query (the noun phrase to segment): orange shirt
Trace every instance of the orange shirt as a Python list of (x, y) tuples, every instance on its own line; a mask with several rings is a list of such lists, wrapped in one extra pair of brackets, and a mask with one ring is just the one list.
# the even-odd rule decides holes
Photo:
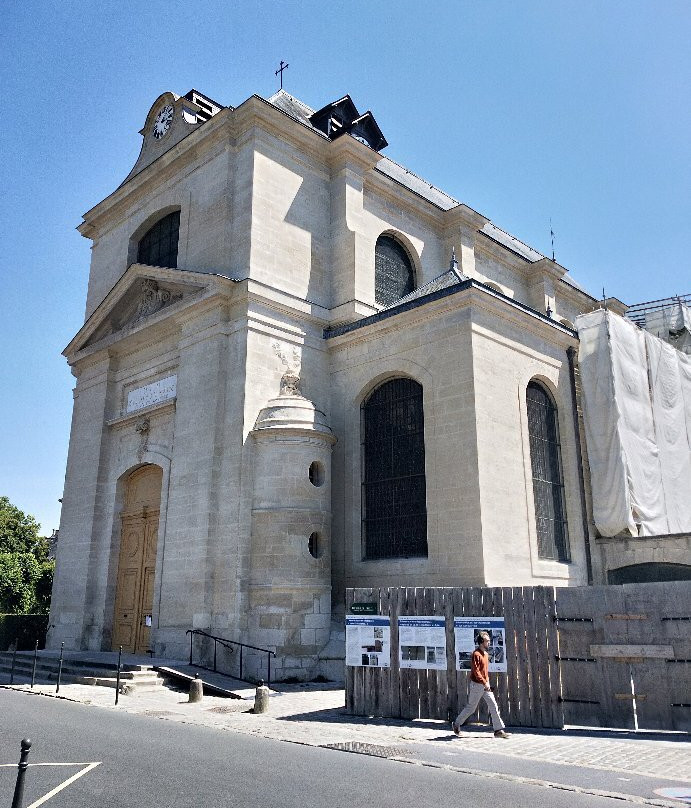
[(477, 648), (472, 654), (471, 663), (471, 672), (470, 676), (471, 680), (482, 684), (486, 686), (489, 684), (488, 674), (489, 658), (487, 654)]

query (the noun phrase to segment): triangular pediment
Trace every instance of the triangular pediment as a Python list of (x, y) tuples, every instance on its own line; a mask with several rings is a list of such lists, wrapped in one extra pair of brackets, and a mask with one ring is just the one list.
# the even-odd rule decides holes
[(204, 273), (153, 267), (135, 264), (128, 269), (92, 314), (64, 351), (64, 355), (69, 357), (82, 350), (103, 342), (110, 337), (118, 337), (146, 326), (186, 304), (201, 297), (215, 276)]

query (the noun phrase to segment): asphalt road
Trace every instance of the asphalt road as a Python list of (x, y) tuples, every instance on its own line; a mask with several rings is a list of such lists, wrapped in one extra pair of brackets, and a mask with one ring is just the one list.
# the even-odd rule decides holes
[[(33, 742), (26, 779), (24, 808), (28, 808), (91, 763), (100, 763), (42, 803), (49, 808), (184, 807), (251, 806), (290, 808), (364, 808), (413, 805), (436, 806), (493, 805), (517, 808), (582, 808), (612, 808), (612, 799), (476, 776), (367, 756), (264, 739), (233, 732), (176, 723), (0, 689), (0, 764), (15, 764), (0, 767), (0, 806), (10, 806), (15, 782), (20, 740), (29, 736)], [(58, 766), (38, 763), (83, 765)]]

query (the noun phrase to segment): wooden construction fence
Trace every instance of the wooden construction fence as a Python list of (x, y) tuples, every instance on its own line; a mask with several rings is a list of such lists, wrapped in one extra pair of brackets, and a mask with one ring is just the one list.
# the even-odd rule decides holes
[(565, 724), (572, 725), (671, 730), (691, 732), (691, 582), (679, 582), (614, 585), (557, 589), (557, 604), (561, 691)]
[[(346, 667), (346, 708), (351, 714), (395, 717), (407, 719), (426, 718), (450, 720), (467, 700), (468, 672), (455, 670), (453, 617), (474, 616), (501, 616), (505, 619), (507, 673), (489, 675), (503, 717), (508, 726), (561, 728), (565, 725), (691, 730), (691, 586), (687, 581), (661, 584), (560, 588), (551, 587), (363, 588), (346, 590), (346, 614), (354, 603), (374, 603), (379, 615), (389, 616), (391, 629), (391, 667)], [(399, 668), (398, 616), (445, 616), (447, 671)], [(483, 702), (479, 709), (480, 720), (489, 720)]]
[[(504, 616), (506, 633), (507, 674), (489, 674), (504, 722), (514, 726), (563, 727), (563, 711), (560, 701), (557, 662), (557, 630), (555, 620), (555, 590), (551, 587), (523, 587), (463, 588), (395, 588), (349, 589), (346, 593), (346, 614), (354, 602), (376, 602), (379, 614), (391, 618), (391, 668), (346, 667), (346, 709), (353, 714), (387, 716), (413, 719), (421, 717), (449, 720), (466, 701), (468, 672), (455, 670), (453, 618), (467, 616)], [(398, 658), (398, 617), (406, 615), (444, 615), (446, 620), (447, 671), (400, 669)], [(487, 719), (484, 701), (480, 707), (480, 719)]]

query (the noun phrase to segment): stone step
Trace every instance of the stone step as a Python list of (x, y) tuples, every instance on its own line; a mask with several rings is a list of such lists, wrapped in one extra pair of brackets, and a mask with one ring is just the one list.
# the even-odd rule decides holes
[[(112, 676), (110, 671), (107, 675), (99, 674), (88, 675), (84, 672), (76, 673), (63, 669), (61, 676), (61, 681), (66, 682), (90, 685), (114, 687), (117, 681), (117, 676)], [(122, 687), (126, 685), (130, 688), (149, 686), (165, 686), (165, 680), (155, 675), (144, 674), (140, 676), (130, 674), (126, 676), (121, 674), (120, 680)], [(57, 670), (39, 670), (37, 667), (36, 676), (37, 683), (56, 682), (58, 674)], [(21, 683), (25, 680), (30, 682), (32, 670), (19, 670), (15, 668), (14, 677), (14, 683)], [(0, 671), (8, 681), (10, 677), (10, 670)]]
[[(110, 678), (116, 676), (116, 669), (104, 668), (90, 668), (83, 666), (76, 666), (64, 661), (62, 670), (63, 678), (67, 675), (80, 676), (88, 678)], [(59, 662), (37, 661), (36, 670), (36, 675), (44, 677), (51, 674), (57, 675), (58, 666)], [(33, 661), (18, 660), (14, 663), (15, 676), (20, 673), (31, 676), (33, 668)], [(0, 661), (0, 673), (10, 675), (12, 668), (12, 662)], [(121, 679), (129, 679), (141, 672), (135, 671), (121, 671)]]
[[(63, 665), (69, 665), (76, 668), (95, 669), (113, 671), (117, 671), (117, 663), (99, 658), (90, 659), (86, 658), (77, 658), (65, 655)], [(39, 651), (37, 658), (38, 663), (54, 664), (56, 669), (59, 662), (58, 654)], [(123, 662), (121, 666), (121, 671), (140, 671), (151, 670), (153, 666), (149, 665)], [(16, 655), (16, 665), (26, 661), (33, 666), (34, 651), (18, 651)], [(1, 652), (0, 657), (0, 664), (11, 664), (13, 655), (11, 652)]]
[[(65, 659), (63, 663), (61, 679), (63, 683), (110, 687), (115, 688), (117, 684), (117, 665), (108, 663), (101, 660), (96, 661)], [(127, 670), (121, 670), (120, 681), (122, 692), (133, 695), (139, 692), (153, 692), (167, 685), (165, 681), (151, 666), (139, 665), (129, 665)], [(37, 660), (35, 681), (40, 684), (57, 682), (59, 659), (54, 657), (39, 656)], [(33, 653), (25, 654), (18, 653), (15, 658), (14, 675), (14, 682), (18, 684), (30, 683), (33, 669)], [(1, 654), (0, 659), (0, 676), (9, 682), (12, 669), (12, 654)]]
[[(61, 680), (61, 684), (80, 684), (92, 686), (98, 686), (115, 687), (117, 680), (108, 678), (66, 674), (62, 673)], [(39, 675), (37, 671), (35, 679), (36, 685), (53, 685), (57, 683), (57, 672)], [(31, 681), (31, 673), (22, 672), (18, 674), (15, 670), (13, 682), (14, 685), (29, 684)], [(9, 674), (4, 681), (0, 683), (5, 684), (9, 683)]]

